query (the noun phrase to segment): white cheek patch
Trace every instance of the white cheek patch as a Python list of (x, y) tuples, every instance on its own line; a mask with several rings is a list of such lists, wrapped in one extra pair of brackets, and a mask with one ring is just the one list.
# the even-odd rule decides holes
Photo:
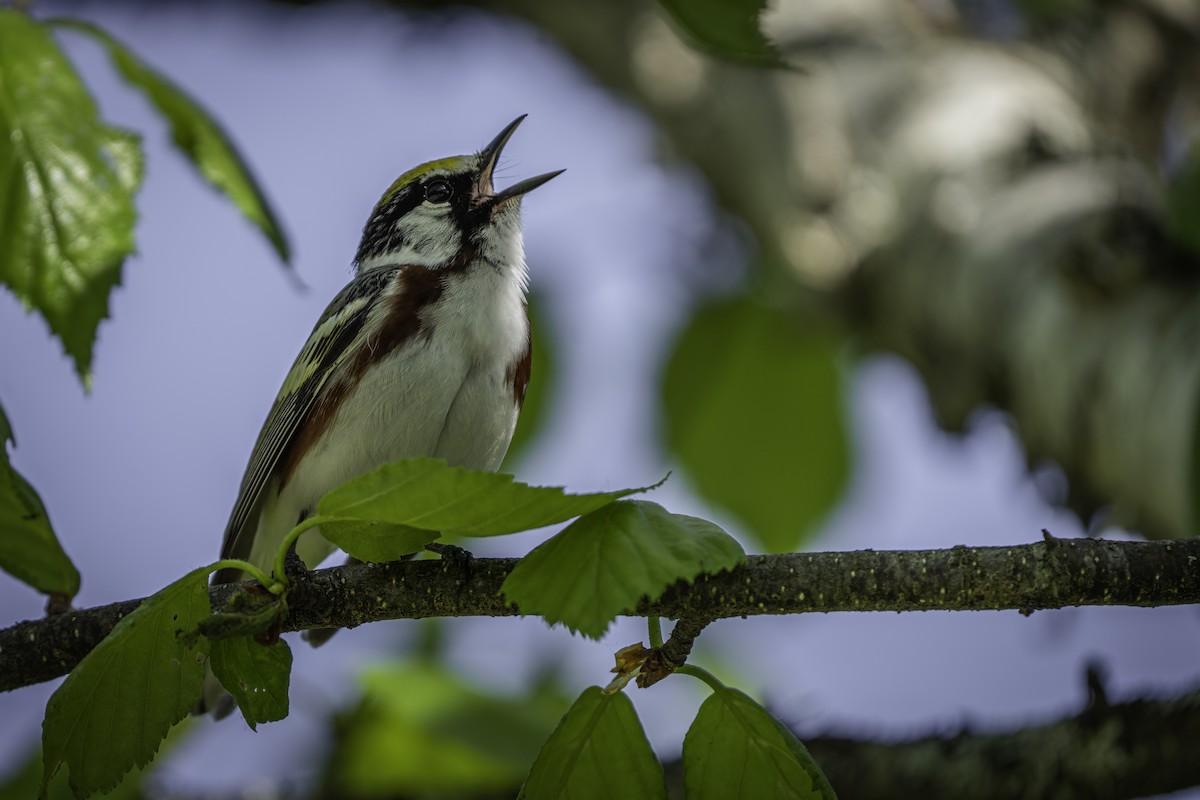
[(401, 251), (403, 262), (431, 266), (446, 264), (457, 255), (462, 245), (462, 235), (452, 217), (449, 206), (435, 206), (430, 208), (423, 207), (414, 210), (397, 222), (396, 226), (405, 244)]

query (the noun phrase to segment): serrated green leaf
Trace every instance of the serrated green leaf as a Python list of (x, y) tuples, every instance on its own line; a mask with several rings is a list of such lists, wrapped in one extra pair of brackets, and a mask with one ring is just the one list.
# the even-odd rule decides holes
[(592, 686), (585, 690), (571, 707), (543, 747), (532, 767), (519, 796), (519, 800), (535, 800), (569, 798), (573, 800), (632, 798), (651, 800), (667, 797), (663, 770), (647, 739), (631, 702), (623, 692), (605, 696), (599, 687)]
[(404, 525), (371, 520), (330, 518), (323, 518), (320, 527), (320, 534), (349, 555), (362, 561), (374, 563), (383, 563), (397, 560), (422, 550), (425, 546), (440, 537), (437, 532)]
[(195, 570), (152, 596), (114, 627), (113, 631), (77, 665), (49, 700), (43, 725), (43, 789), (64, 762), (69, 770), (69, 783), (78, 798), (112, 789), (131, 768), (143, 766), (152, 759), (172, 725), (184, 718), (201, 693), (209, 641), (203, 637), (179, 637), (180, 633), (192, 632), (209, 613), (207, 568)]
[(543, 428), (550, 397), (556, 380), (557, 368), (556, 355), (552, 347), (553, 339), (547, 320), (539, 312), (543, 302), (539, 296), (531, 294), (527, 301), (532, 334), (532, 362), (531, 377), (516, 428), (503, 464), (502, 469), (515, 462)]
[(507, 600), (516, 603), (524, 614), (541, 614), (551, 625), (560, 622), (589, 637), (599, 638), (620, 611), (633, 608), (643, 596), (654, 600), (677, 581), (732, 568), (746, 558), (740, 544), (717, 526), (702, 519), (671, 513), (656, 504), (643, 501), (619, 501), (584, 516), (522, 558), (500, 588)]
[(279, 639), (269, 646), (260, 645), (252, 636), (239, 636), (214, 640), (210, 643), (212, 671), (225, 689), (233, 696), (247, 723), (253, 730), (257, 730), (257, 724), (281, 720), (287, 717), (289, 710), (289, 690), (292, 655), (290, 648), (284, 640)]
[(105, 48), (121, 76), (133, 87), (141, 91), (170, 125), (174, 142), (195, 166), (204, 178), (236, 204), (244, 216), (260, 229), (286, 264), (290, 259), (289, 247), (276, 215), (232, 141), (212, 115), (180, 87), (143, 61), (127, 47), (98, 26), (78, 19), (62, 18), (49, 21), (51, 25), (85, 33), (100, 42)]
[(745, 522), (767, 551), (792, 552), (810, 536), (841, 494), (849, 471), (849, 444), (843, 425), (842, 384), (837, 363), (838, 341), (813, 334), (801, 336), (787, 316), (742, 297), (699, 309), (678, 341), (663, 377), (666, 443), (696, 487), (709, 500), (728, 509)]
[(0, 568), (43, 593), (59, 595), (68, 600), (79, 591), (80, 575), (58, 541), (48, 518), (44, 505), (35, 490), (10, 463), (7, 444), (15, 441), (5, 411), (0, 406)]
[(507, 697), (483, 690), (438, 664), (402, 664), (369, 668), (361, 677), (364, 689), (362, 702), (340, 722), (332, 773), (337, 793), (353, 797), (442, 796), (444, 797), (512, 794), (568, 704), (555, 693), (540, 691), (524, 697)]
[(318, 514), (341, 522), (357, 519), (409, 526), (450, 535), (487, 536), (506, 534), (555, 524), (592, 511), (616, 499), (654, 488), (646, 487), (588, 494), (567, 494), (559, 487), (533, 487), (517, 481), (510, 475), (450, 467), (441, 459), (417, 458), (389, 464), (352, 480), (325, 495), (318, 504)]
[(782, 64), (778, 53), (768, 42), (760, 27), (760, 18), (766, 7), (766, 0), (659, 0), (659, 4), (674, 22), (699, 46), (719, 56), (768, 66)]
[(133, 226), (137, 216), (132, 199), (141, 179), (141, 153), (135, 135), (103, 124), (90, 94), (43, 26), (17, 10), (0, 7), (0, 278), (28, 308), (37, 309), (63, 344), (85, 386), (89, 383), (94, 341), (99, 323), (108, 315), (108, 294), (120, 280), (121, 266), (134, 247)]
[(783, 725), (747, 695), (735, 689), (720, 687), (704, 702), (684, 739), (683, 762), (686, 794), (689, 800), (757, 800), (765, 797), (802, 800), (836, 800), (836, 795), (819, 767), (796, 737)]

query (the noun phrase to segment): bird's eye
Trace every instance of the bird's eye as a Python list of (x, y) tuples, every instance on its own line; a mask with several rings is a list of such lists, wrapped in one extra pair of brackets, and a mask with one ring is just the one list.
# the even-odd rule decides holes
[(438, 204), (445, 203), (449, 201), (453, 193), (452, 187), (446, 181), (440, 180), (434, 180), (427, 185), (425, 189), (425, 199), (432, 203)]

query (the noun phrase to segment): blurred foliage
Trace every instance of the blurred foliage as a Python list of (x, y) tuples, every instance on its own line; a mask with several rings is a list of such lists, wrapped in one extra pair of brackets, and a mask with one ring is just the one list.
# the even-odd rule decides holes
[(58, 596), (60, 605), (66, 605), (79, 590), (80, 575), (58, 541), (48, 518), (46, 510), (36, 491), (12, 465), (8, 456), (8, 445), (16, 442), (4, 410), (0, 406), (0, 568), (44, 593)]
[(1193, 145), (1187, 153), (1182, 163), (1168, 185), (1167, 202), (1167, 222), (1169, 231), (1175, 239), (1200, 254), (1200, 145)]
[(545, 739), (569, 703), (551, 682), (540, 683), (521, 696), (506, 696), (483, 688), (453, 674), (443, 663), (401, 663), (368, 667), (361, 675), (362, 696), (354, 708), (336, 722), (337, 732), (326, 779), (326, 794), (345, 798), (424, 797), (466, 797), (495, 792), (512, 797)]
[(762, 65), (779, 65), (783, 63), (774, 49), (768, 42), (760, 27), (759, 17), (766, 7), (766, 0), (658, 0), (659, 4), (676, 24), (699, 46), (719, 56)]
[(700, 493), (744, 521), (760, 544), (770, 552), (791, 552), (800, 546), (813, 534), (842, 492), (849, 470), (849, 445), (843, 424), (844, 404), (837, 354), (842, 344), (831, 336), (800, 330), (787, 313), (766, 307), (744, 296), (699, 308), (680, 337), (664, 373), (663, 385), (666, 443)]
[(655, 600), (679, 580), (691, 581), (700, 573), (715, 573), (735, 567), (746, 558), (740, 545), (722, 529), (708, 521), (667, 511), (651, 501), (617, 501), (582, 517), (534, 549), (518, 563), (501, 588), (506, 599), (517, 604), (524, 614), (539, 614), (551, 624), (563, 623), (572, 631), (599, 639), (622, 610), (634, 608), (643, 596)]

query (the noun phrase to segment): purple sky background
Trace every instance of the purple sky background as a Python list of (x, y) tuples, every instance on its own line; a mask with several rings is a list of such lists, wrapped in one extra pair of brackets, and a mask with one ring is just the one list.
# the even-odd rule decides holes
[[(525, 201), (529, 263), (561, 364), (556, 395), (538, 446), (514, 467), (519, 479), (588, 491), (651, 483), (673, 466), (657, 447), (656, 373), (699, 288), (689, 280), (686, 262), (704, 254), (717, 217), (703, 184), (685, 166), (660, 163), (653, 125), (599, 87), (537, 32), (509, 22), (471, 14), (446, 27), (359, 5), (297, 10), (234, 4), (137, 6), (39, 2), (38, 15), (78, 14), (104, 26), (204, 102), (230, 130), (283, 217), (306, 292), (295, 292), (263, 239), (171, 149), (163, 123), (114, 76), (100, 50), (78, 36), (61, 36), (110, 120), (144, 133), (148, 174), (139, 201), (138, 254), (129, 260), (97, 343), (93, 392), (85, 397), (57, 341), (4, 290), (0, 295), (0, 398), (17, 435), (16, 465), (41, 493), (64, 546), (83, 572), (82, 607), (148, 594), (217, 555), (224, 524), (258, 428), (292, 360), (326, 303), (349, 278), (349, 264), (370, 207), (398, 173), (424, 160), (478, 149), (518, 113), (530, 114), (505, 153), (500, 183), (560, 168), (568, 172)], [(1084, 700), (1083, 665), (1090, 656), (1105, 661), (1116, 698), (1143, 689), (1169, 693), (1194, 680), (1200, 649), (1195, 607), (1007, 613), (843, 614), (718, 622), (703, 636), (697, 657), (801, 726), (905, 733), (965, 722), (993, 728), (1076, 710)], [(941, 547), (1033, 541), (1044, 526), (1062, 537), (1082, 534), (1075, 518), (1045, 506), (1024, 471), (1019, 444), (996, 413), (981, 415), (968, 437), (944, 435), (934, 424), (920, 383), (904, 362), (873, 356), (847, 372), (857, 459), (852, 485), (813, 549)], [(291, 718), (253, 733), (238, 719), (202, 723), (162, 769), (171, 784), (211, 790), (309, 774), (331, 710), (354, 695), (356, 669), (411, 642), (417, 625), (402, 620), (343, 632), (325, 649), (297, 647)], [(620, 620), (600, 644), (527, 620), (452, 620), (449, 660), (472, 679), (515, 690), (548, 658), (563, 664), (573, 691), (605, 680), (615, 649), (645, 637), (642, 622)], [(630, 693), (659, 752), (675, 754), (703, 690), (682, 677)], [(53, 684), (0, 695), (0, 773), (28, 751)], [(0, 625), (41, 615), (42, 599), (21, 583), (0, 574)], [(735, 523), (691, 494), (679, 471), (653, 498), (675, 511), (707, 516), (737, 532)], [(545, 531), (479, 542), (477, 555), (520, 555), (546, 535)], [(737, 273), (731, 246), (717, 269)]]

